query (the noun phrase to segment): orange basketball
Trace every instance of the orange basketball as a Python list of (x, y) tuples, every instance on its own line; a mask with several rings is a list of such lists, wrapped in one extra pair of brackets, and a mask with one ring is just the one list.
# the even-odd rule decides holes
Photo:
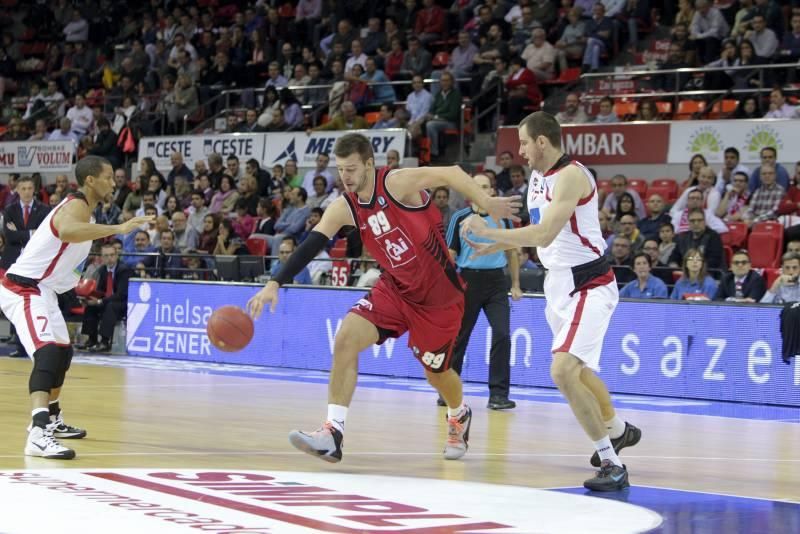
[(236, 352), (247, 346), (253, 337), (254, 331), (254, 325), (252, 320), (241, 308), (231, 305), (226, 305), (216, 310), (209, 319), (207, 326), (207, 335), (212, 344), (220, 350), (226, 352)]

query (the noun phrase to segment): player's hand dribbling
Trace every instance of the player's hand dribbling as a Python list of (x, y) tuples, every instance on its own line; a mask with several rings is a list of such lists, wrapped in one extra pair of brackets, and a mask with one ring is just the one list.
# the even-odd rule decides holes
[(499, 222), (502, 219), (509, 219), (518, 223), (521, 219), (516, 214), (522, 206), (521, 196), (515, 195), (507, 197), (491, 197), (487, 200), (485, 208), (489, 216)]
[(252, 319), (256, 320), (260, 316), (265, 305), (270, 304), (270, 313), (274, 313), (278, 300), (278, 293), (279, 285), (275, 282), (271, 281), (247, 302), (247, 309)]
[(121, 235), (122, 234), (126, 234), (139, 229), (145, 224), (149, 224), (155, 221), (155, 217), (151, 215), (149, 216), (142, 216), (134, 217), (127, 221), (119, 225)]

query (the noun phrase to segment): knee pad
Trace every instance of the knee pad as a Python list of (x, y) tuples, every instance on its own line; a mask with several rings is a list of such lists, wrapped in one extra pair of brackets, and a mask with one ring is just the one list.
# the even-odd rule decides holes
[(59, 376), (63, 376), (63, 366), (64, 354), (62, 348), (52, 343), (48, 343), (33, 353), (34, 364), (29, 381), (29, 392), (45, 391), (48, 392), (55, 387), (59, 387), (57, 384)]
[(58, 388), (62, 387), (64, 382), (66, 373), (70, 367), (71, 362), (74, 351), (71, 345), (67, 347), (58, 347), (62, 350), (63, 364), (61, 369), (58, 373), (56, 377), (56, 382), (54, 387)]

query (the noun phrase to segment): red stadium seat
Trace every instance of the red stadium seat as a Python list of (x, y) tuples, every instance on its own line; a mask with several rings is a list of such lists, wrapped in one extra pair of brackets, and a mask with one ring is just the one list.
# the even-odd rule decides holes
[(650, 183), (648, 187), (648, 196), (657, 193), (663, 197), (664, 201), (668, 204), (674, 203), (678, 197), (678, 186), (677, 181), (671, 178), (658, 178)]
[(727, 224), (729, 231), (725, 233), (721, 234), (722, 239), (724, 244), (728, 245), (735, 249), (742, 248), (746, 244), (748, 236), (748, 228), (746, 224), (742, 222), (729, 222)]
[(708, 117), (710, 119), (718, 119), (725, 118), (735, 111), (738, 105), (738, 101), (734, 99), (723, 99), (725, 100), (715, 102), (712, 107)]
[(375, 124), (380, 118), (380, 112), (368, 112), (364, 114), (364, 117), (368, 124), (371, 125)]
[(611, 180), (609, 179), (600, 179), (598, 180), (597, 181), (597, 185), (599, 189), (600, 190), (607, 194), (611, 192), (612, 189), (611, 184)]
[(268, 244), (267, 240), (257, 237), (249, 237), (245, 243), (248, 250), (251, 255), (258, 256), (266, 256), (268, 251)]
[(762, 275), (764, 278), (766, 283), (766, 287), (769, 289), (780, 274), (780, 268), (764, 268), (762, 271)]
[(580, 77), (581, 71), (580, 67), (571, 67), (573, 68), (568, 68), (562, 71), (558, 77), (553, 79), (540, 81), (538, 85), (565, 85), (571, 83), (575, 81)]
[(655, 101), (657, 112), (661, 118), (668, 118), (672, 113), (672, 103), (663, 101)]
[(338, 239), (334, 245), (331, 249), (329, 254), (331, 258), (345, 258), (347, 251), (347, 239)]
[(617, 116), (621, 119), (631, 116), (635, 116), (637, 111), (637, 107), (638, 107), (636, 102), (616, 102), (614, 105), (614, 111)]
[(753, 225), (748, 241), (748, 248), (751, 258), (752, 264), (754, 268), (779, 267), (783, 248), (783, 226), (776, 222), (763, 222)]
[(727, 245), (723, 246), (726, 263), (726, 265), (730, 267), (732, 260), (732, 259), (734, 252), (731, 246)]
[(675, 116), (675, 120), (688, 120), (693, 118), (698, 115), (702, 114), (705, 110), (705, 102), (703, 101), (689, 100), (679, 101), (677, 112)]
[(648, 183), (646, 180), (639, 178), (633, 178), (628, 180), (628, 187), (636, 191), (640, 198), (646, 198), (647, 193), (648, 189)]
[(445, 51), (437, 52), (433, 59), (432, 64), (433, 67), (440, 68), (446, 67), (448, 65), (450, 57), (449, 53)]

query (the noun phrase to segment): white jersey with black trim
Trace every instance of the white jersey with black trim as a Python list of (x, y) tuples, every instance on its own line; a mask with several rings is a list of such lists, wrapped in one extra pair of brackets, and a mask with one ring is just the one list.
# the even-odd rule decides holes
[[(91, 248), (92, 240), (79, 243), (67, 243), (61, 240), (53, 223), (54, 215), (67, 203), (73, 201), (86, 202), (85, 197), (80, 193), (74, 193), (69, 195), (52, 210), (43, 221), (39, 228), (34, 232), (22, 253), (13, 265), (8, 269), (7, 273), (35, 280), (40, 285), (48, 288), (60, 294), (74, 288), (80, 279), (84, 264)], [(93, 216), (90, 222), (94, 223)]]
[(558, 179), (562, 170), (571, 165), (577, 167), (586, 177), (592, 188), (591, 194), (580, 200), (568, 222), (560, 231), (553, 242), (548, 247), (538, 247), (537, 251), (539, 259), (546, 269), (568, 269), (594, 260), (603, 255), (606, 246), (599, 223), (597, 187), (594, 178), (587, 168), (580, 163), (563, 156), (552, 169), (543, 175), (535, 171), (532, 172), (528, 189), (528, 206), (531, 224), (538, 224), (551, 203), (554, 191), (558, 184)]

